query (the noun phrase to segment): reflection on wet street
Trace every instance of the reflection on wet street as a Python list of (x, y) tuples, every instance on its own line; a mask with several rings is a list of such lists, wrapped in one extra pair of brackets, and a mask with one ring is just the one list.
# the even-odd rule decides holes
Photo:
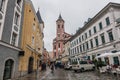
[(116, 77), (114, 75), (108, 74), (104, 74), (98, 73), (94, 71), (90, 71), (79, 73), (75, 73), (72, 71), (68, 71), (61, 69), (56, 70), (54, 73), (50, 73), (43, 79), (40, 80), (116, 80)]
[(45, 71), (39, 72), (39, 75), (37, 79), (37, 75), (35, 73), (22, 77), (18, 79), (15, 80), (119, 80), (120, 80), (119, 78), (117, 79), (117, 77), (115, 75), (111, 74), (104, 73), (104, 74), (99, 73), (95, 71), (88, 71), (80, 73), (75, 73), (74, 71), (61, 69), (56, 69), (53, 74), (50, 69), (48, 69)]

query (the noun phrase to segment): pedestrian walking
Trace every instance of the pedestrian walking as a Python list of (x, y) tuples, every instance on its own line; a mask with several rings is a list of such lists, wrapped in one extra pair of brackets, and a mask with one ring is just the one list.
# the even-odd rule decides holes
[(54, 73), (54, 67), (55, 69), (54, 64), (55, 63), (52, 63), (51, 66), (51, 72)]

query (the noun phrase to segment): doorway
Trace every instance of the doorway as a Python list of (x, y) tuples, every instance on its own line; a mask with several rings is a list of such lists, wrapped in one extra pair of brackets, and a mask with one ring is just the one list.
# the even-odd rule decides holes
[(33, 71), (34, 58), (32, 57), (29, 58), (28, 69), (28, 73), (32, 73)]
[(3, 80), (11, 79), (13, 67), (14, 61), (11, 59), (10, 59), (6, 61), (5, 64), (4, 73)]

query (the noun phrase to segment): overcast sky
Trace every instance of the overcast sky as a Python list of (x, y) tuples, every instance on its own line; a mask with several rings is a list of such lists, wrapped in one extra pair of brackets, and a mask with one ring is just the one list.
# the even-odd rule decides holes
[(41, 16), (44, 22), (45, 26), (44, 33), (44, 37), (45, 47), (48, 51), (52, 51), (52, 42), (53, 40), (56, 36), (56, 20), (57, 20), (60, 13), (61, 13), (62, 17), (65, 21), (65, 31), (70, 34), (74, 34), (78, 28), (83, 26), (84, 22), (87, 21), (88, 18), (92, 18), (93, 17), (103, 8), (110, 2), (120, 3), (120, 0), (32, 0), (33, 2), (33, 4), (36, 10), (38, 10), (38, 6), (40, 8)]

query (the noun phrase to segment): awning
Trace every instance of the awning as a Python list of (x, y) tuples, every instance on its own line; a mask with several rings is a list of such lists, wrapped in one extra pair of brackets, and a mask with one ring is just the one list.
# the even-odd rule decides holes
[(112, 56), (116, 56), (120, 55), (120, 52), (115, 52), (117, 53), (104, 53), (96, 57), (96, 58), (107, 57)]

